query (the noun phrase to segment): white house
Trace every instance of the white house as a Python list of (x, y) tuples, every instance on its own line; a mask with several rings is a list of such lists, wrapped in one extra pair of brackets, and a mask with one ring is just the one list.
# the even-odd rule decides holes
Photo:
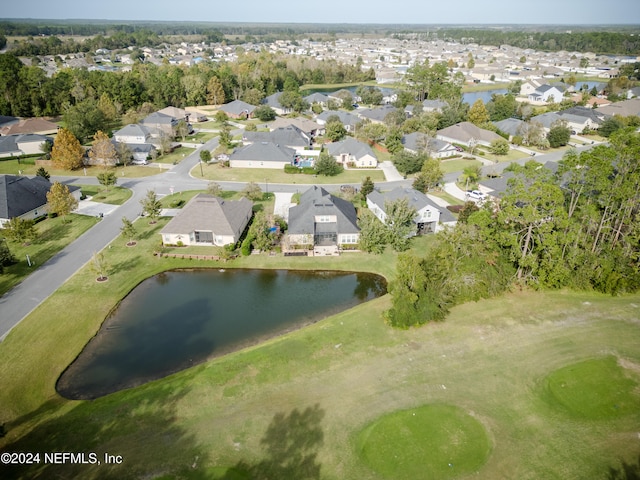
[(539, 86), (535, 91), (528, 95), (529, 100), (539, 102), (543, 102), (547, 103), (551, 102), (556, 103), (561, 103), (563, 99), (563, 92), (557, 86), (545, 85), (547, 84)]
[(378, 162), (375, 154), (367, 144), (359, 141), (351, 137), (347, 137), (346, 139), (338, 142), (327, 144), (326, 148), (329, 154), (345, 167), (352, 166), (363, 168), (376, 168)]

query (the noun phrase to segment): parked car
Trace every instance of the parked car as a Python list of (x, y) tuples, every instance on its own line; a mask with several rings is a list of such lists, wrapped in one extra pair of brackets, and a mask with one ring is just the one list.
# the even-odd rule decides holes
[(486, 198), (486, 194), (478, 190), (471, 190), (466, 192), (466, 198), (480, 201), (484, 201)]

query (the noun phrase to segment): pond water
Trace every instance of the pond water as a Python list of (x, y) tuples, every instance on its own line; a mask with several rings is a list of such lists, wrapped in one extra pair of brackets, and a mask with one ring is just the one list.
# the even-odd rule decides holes
[(373, 274), (342, 272), (270, 270), (198, 270), (166, 272), (143, 281), (128, 295), (104, 322), (99, 332), (85, 347), (78, 357), (61, 376), (56, 387), (59, 394), (70, 399), (91, 399), (166, 376), (212, 358), (321, 319), (387, 293), (385, 278)]
[(462, 97), (464, 102), (468, 103), (469, 105), (473, 105), (477, 99), (481, 99), (485, 104), (492, 100), (491, 99), (493, 94), (505, 94), (509, 91), (504, 88), (494, 89), (482, 91), (471, 92), (463, 93)]

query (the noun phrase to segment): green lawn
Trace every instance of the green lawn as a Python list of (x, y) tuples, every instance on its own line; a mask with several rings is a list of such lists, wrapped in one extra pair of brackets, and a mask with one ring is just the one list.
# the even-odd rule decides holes
[[(12, 241), (8, 241), (9, 248), (17, 260), (16, 264), (6, 267), (4, 273), (0, 275), (0, 295), (5, 293), (33, 272), (40, 266), (94, 225), (98, 220), (91, 216), (69, 214), (63, 224), (61, 217), (43, 219), (35, 225), (39, 235), (26, 246)], [(31, 268), (28, 264), (27, 254), (32, 264)]]
[[(181, 208), (198, 193), (207, 193), (207, 190), (193, 190), (189, 191), (179, 192), (165, 196), (160, 199), (163, 208)], [(268, 213), (273, 213), (275, 202), (275, 197), (273, 193), (267, 194), (265, 192), (263, 200), (254, 201), (254, 211), (262, 210)], [(242, 196), (242, 191), (228, 191), (226, 190), (221, 193), (220, 197), (229, 200), (239, 200)], [(181, 202), (180, 206), (176, 205), (177, 202)]]
[(531, 156), (521, 151), (510, 149), (508, 155), (495, 155), (490, 153), (488, 149), (482, 148), (481, 151), (486, 152), (482, 157), (489, 160), (496, 162), (510, 162), (524, 158), (530, 157)]
[(104, 186), (98, 185), (86, 185), (80, 184), (79, 186), (83, 194), (92, 197), (91, 200), (97, 202), (115, 205), (121, 205), (127, 201), (131, 197), (132, 193), (131, 190), (122, 187), (114, 186), (111, 187), (107, 190)]
[(199, 132), (194, 135), (187, 136), (185, 140), (185, 142), (190, 143), (198, 143), (202, 142), (203, 143), (208, 141), (215, 137), (217, 134), (213, 132)]
[[(381, 316), (391, 303), (389, 294), (307, 327), (144, 385), (91, 401), (68, 401), (55, 394), (55, 380), (96, 332), (104, 318), (135, 285), (156, 272), (179, 267), (332, 269), (378, 272), (392, 279), (396, 255), (345, 254), (339, 257), (297, 258), (261, 255), (244, 257), (225, 263), (152, 257), (166, 218), (151, 227), (144, 218), (135, 223), (140, 233), (137, 246), (129, 249), (121, 237), (103, 252), (110, 267), (108, 282), (97, 283), (89, 267), (82, 269), (22, 322), (0, 344), (0, 372), (0, 421), (7, 433), (0, 441), (2, 452), (90, 452), (124, 456), (122, 465), (43, 464), (3, 470), (3, 478), (180, 478), (247, 479), (257, 472), (270, 472), (272, 478), (304, 478), (303, 473), (320, 472), (315, 478), (382, 480), (386, 478), (362, 460), (357, 434), (381, 419), (430, 405), (455, 405), (464, 415), (474, 419), (486, 430), (492, 452), (472, 477), (480, 479), (562, 479), (603, 478), (622, 461), (637, 462), (640, 413), (630, 409), (625, 415), (596, 420), (570, 416), (549, 401), (544, 385), (554, 373), (589, 359), (614, 357), (624, 375), (637, 383), (640, 360), (637, 319), (640, 295), (614, 297), (589, 293), (516, 291), (497, 298), (456, 306), (445, 321), (407, 330), (390, 329)], [(427, 249), (431, 238), (416, 239), (415, 251)], [(608, 391), (609, 382), (603, 382), (598, 391)], [(579, 389), (590, 391), (585, 381)], [(615, 381), (610, 388), (625, 384)]]
[(160, 156), (154, 160), (155, 163), (170, 164), (176, 164), (195, 151), (195, 148), (183, 147), (179, 147), (171, 153), (164, 155)]
[(446, 201), (451, 205), (463, 205), (465, 202), (449, 194), (443, 190), (439, 191), (428, 191), (429, 195), (432, 195), (440, 198)]
[(477, 160), (453, 159), (455, 160), (442, 160), (440, 163), (440, 167), (444, 174), (460, 171), (463, 171), (466, 167), (480, 166), (483, 164)]
[[(33, 164), (18, 163), (18, 160), (0, 160), (0, 174), (5, 174), (18, 175), (20, 170), (25, 175), (33, 176), (40, 167)], [(58, 169), (46, 166), (45, 168), (51, 176), (83, 176), (94, 177), (103, 171), (103, 167), (93, 166), (88, 166), (85, 168), (74, 170), (70, 170)], [(159, 170), (143, 166), (130, 165), (125, 167), (120, 166), (115, 169), (118, 177), (124, 176), (132, 178), (136, 178), (158, 174)]]
[[(287, 174), (282, 170), (268, 169), (234, 168), (223, 167), (217, 163), (211, 163), (213, 164), (203, 165), (204, 178), (209, 180), (218, 181), (255, 182), (260, 184), (269, 183), (277, 183), (300, 184), (304, 185), (311, 184), (337, 184), (360, 183), (369, 175), (374, 182), (380, 182), (384, 181), (384, 173), (380, 170), (356, 169), (346, 170), (337, 176), (329, 177), (321, 175)], [(200, 166), (196, 165), (191, 173), (195, 178), (200, 178)]]

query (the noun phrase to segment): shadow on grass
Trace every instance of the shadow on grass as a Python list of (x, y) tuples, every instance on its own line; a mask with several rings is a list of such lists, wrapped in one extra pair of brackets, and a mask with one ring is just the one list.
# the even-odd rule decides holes
[(606, 478), (608, 480), (640, 480), (640, 455), (639, 455), (637, 463), (633, 464), (622, 461), (619, 470), (618, 468), (610, 467)]
[[(45, 415), (49, 418), (1, 449), (2, 452), (31, 452), (40, 454), (39, 462), (28, 465), (3, 465), (2, 479), (31, 478), (81, 478), (86, 479), (109, 478), (139, 478), (149, 474), (151, 479), (164, 474), (173, 474), (191, 468), (196, 458), (198, 463), (206, 462), (209, 453), (198, 445), (195, 437), (177, 423), (179, 402), (190, 391), (185, 388), (176, 389), (167, 385), (159, 388), (130, 391), (116, 397), (111, 396), (91, 402), (82, 402), (62, 415), (56, 416), (57, 402), (49, 402), (35, 412), (19, 419), (8, 426), (8, 435), (16, 424), (34, 419), (36, 414)], [(46, 462), (44, 454), (52, 452), (69, 452), (77, 455), (74, 461), (57, 457), (59, 463), (53, 463), (50, 456)], [(121, 458), (121, 463), (106, 463), (105, 454)]]
[(324, 437), (321, 425), (325, 412), (317, 404), (302, 411), (295, 409), (287, 415), (279, 412), (275, 415), (261, 441), (265, 454), (265, 458), (253, 464), (242, 461), (228, 470), (219, 480), (251, 479), (256, 480), (281, 479), (311, 480), (320, 479), (321, 464), (317, 462), (318, 449), (322, 446)]

